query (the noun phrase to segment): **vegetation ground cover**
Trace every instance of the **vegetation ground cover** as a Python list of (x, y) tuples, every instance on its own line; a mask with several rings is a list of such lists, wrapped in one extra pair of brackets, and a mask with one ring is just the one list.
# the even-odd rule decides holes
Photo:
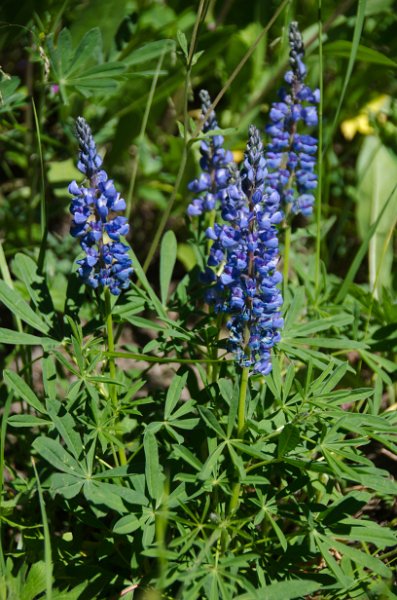
[(27, 0), (19, 5), (6, 0), (1, 8), (0, 129), (0, 354), (4, 378), (0, 388), (0, 599), (127, 599), (395, 599), (396, 519), (396, 326), (395, 230), (397, 194), (396, 16), (389, 0), (304, 1), (172, 0), (120, 0), (116, 3)]

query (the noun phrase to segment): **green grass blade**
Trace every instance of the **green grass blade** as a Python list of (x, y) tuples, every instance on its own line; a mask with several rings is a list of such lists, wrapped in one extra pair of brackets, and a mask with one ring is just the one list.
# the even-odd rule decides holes
[(358, 3), (356, 20), (348, 65), (337, 108), (326, 147), (330, 144), (337, 124), (348, 86), (356, 59), (357, 55), (364, 22), (367, 0), (359, 0)]
[(152, 82), (142, 121), (141, 127), (138, 140), (135, 158), (132, 169), (129, 188), (126, 200), (126, 212), (127, 218), (131, 219), (131, 211), (136, 179), (140, 158), (140, 154), (145, 135), (148, 120), (153, 101), (154, 96), (164, 59), (169, 48), (166, 44), (164, 47), (157, 64), (156, 69)]
[(167, 313), (159, 299), (155, 293), (147, 278), (145, 273), (137, 257), (132, 249), (129, 250), (131, 254), (133, 262), (133, 266), (138, 279), (150, 298), (159, 317), (167, 319)]
[(38, 150), (40, 162), (41, 187), (40, 202), (40, 212), (41, 234), (42, 237), (38, 262), (39, 271), (42, 271), (44, 263), (45, 249), (48, 232), (48, 221), (45, 191), (45, 186), (44, 163), (43, 157), (41, 135), (40, 128), (40, 124), (34, 100), (32, 97), (32, 106), (35, 124), (37, 138)]

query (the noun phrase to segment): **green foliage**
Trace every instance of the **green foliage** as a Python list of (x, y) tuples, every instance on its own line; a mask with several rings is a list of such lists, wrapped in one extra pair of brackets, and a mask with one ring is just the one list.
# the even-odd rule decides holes
[[(389, 0), (364, 0), (348, 5), (342, 2), (198, 2), (125, 0), (111, 4), (44, 0), (19, 6), (6, 2), (0, 42), (3, 53), (0, 86), (1, 199), (0, 292), (0, 346), (2, 362), (0, 460), (0, 600), (76, 599), (123, 597), (132, 599), (267, 600), (314, 598), (329, 600), (396, 598), (393, 577), (397, 537), (395, 531), (396, 378), (397, 320), (394, 239), (397, 168), (397, 111), (395, 101), (396, 16)], [(213, 98), (222, 92), (217, 115), (221, 133), (240, 161), (249, 122), (263, 128), (287, 64), (286, 24), (298, 19), (307, 43), (308, 82), (314, 87), (323, 80), (320, 208), (314, 220), (293, 220), (288, 280), (284, 291), (284, 327), (269, 377), (250, 376), (246, 395), (241, 370), (226, 351), (226, 323), (204, 304), (200, 275), (207, 257), (206, 222), (192, 223), (184, 215), (191, 198), (185, 186), (196, 175), (199, 153), (198, 89), (208, 88)], [(67, 182), (80, 177), (74, 166), (73, 121), (78, 114), (88, 116), (108, 171), (129, 203), (134, 278), (130, 289), (112, 301), (109, 319), (105, 297), (81, 284), (74, 265), (79, 253), (69, 234)], [(388, 97), (383, 109), (359, 109), (382, 94)], [(348, 119), (356, 136), (348, 141), (339, 125)]]

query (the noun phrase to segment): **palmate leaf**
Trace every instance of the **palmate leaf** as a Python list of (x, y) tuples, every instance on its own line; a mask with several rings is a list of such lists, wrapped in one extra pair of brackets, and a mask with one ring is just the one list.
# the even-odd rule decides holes
[[(86, 32), (77, 48), (73, 50), (72, 38), (69, 30), (65, 27), (58, 36), (56, 46), (54, 42), (54, 34), (48, 35), (47, 44), (52, 72), (60, 88), (60, 92), (64, 103), (68, 104), (68, 89), (81, 91), (86, 96), (90, 95), (99, 90), (114, 89), (117, 85), (116, 78), (127, 68), (120, 63), (113, 62), (98, 64), (102, 55), (102, 37), (99, 28), (94, 28)], [(87, 67), (91, 62), (92, 66)]]
[[(170, 40), (162, 40), (153, 44), (148, 44), (136, 50), (128, 57), (123, 60), (103, 62), (102, 55), (102, 35), (100, 29), (95, 27), (85, 33), (78, 46), (74, 49), (70, 32), (67, 28), (63, 29), (58, 36), (56, 45), (52, 33), (47, 40), (48, 52), (52, 71), (55, 80), (59, 85), (63, 103), (68, 104), (68, 91), (77, 91), (86, 97), (96, 94), (101, 94), (115, 90), (121, 77), (152, 77), (156, 71), (150, 70), (131, 72), (127, 73), (127, 69), (133, 65), (137, 65), (172, 49), (176, 45)], [(166, 70), (159, 73), (165, 74)]]

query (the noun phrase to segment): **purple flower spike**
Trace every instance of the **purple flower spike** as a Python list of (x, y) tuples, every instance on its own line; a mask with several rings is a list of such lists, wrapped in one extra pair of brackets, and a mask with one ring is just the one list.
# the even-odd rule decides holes
[(76, 134), (79, 144), (79, 151), (78, 168), (87, 178), (81, 187), (74, 180), (69, 186), (69, 192), (73, 197), (70, 208), (73, 218), (71, 229), (71, 235), (80, 239), (80, 244), (86, 255), (83, 259), (77, 261), (79, 266), (78, 273), (86, 283), (95, 289), (101, 286), (108, 287), (112, 294), (119, 295), (122, 289), (128, 288), (130, 283), (130, 276), (133, 272), (131, 259), (128, 255), (129, 247), (120, 241), (120, 236), (124, 236), (128, 233), (129, 227), (126, 218), (114, 214), (125, 210), (125, 202), (116, 191), (112, 180), (108, 179), (106, 172), (100, 169), (102, 161), (96, 150), (96, 145), (89, 126), (81, 116), (76, 119)]
[(266, 154), (269, 170), (269, 183), (280, 195), (283, 208), (289, 205), (293, 214), (301, 213), (305, 216), (310, 216), (313, 210), (314, 196), (306, 193), (317, 186), (317, 177), (314, 171), (316, 163), (317, 140), (314, 136), (298, 133), (298, 127), (302, 123), (309, 127), (316, 126), (318, 122), (317, 107), (319, 100), (319, 90), (312, 91), (304, 82), (307, 71), (304, 61), (304, 48), (303, 41), (296, 22), (292, 22), (289, 29), (290, 56), (289, 60), (291, 69), (286, 73), (285, 78), (288, 88), (279, 91), (280, 101), (273, 103), (269, 116), (271, 122), (265, 130), (271, 139), (266, 150)]
[(215, 312), (224, 312), (230, 315), (227, 325), (229, 332), (229, 347), (242, 367), (251, 367), (254, 373), (266, 375), (272, 370), (270, 349), (280, 340), (279, 330), (283, 325), (280, 310), (282, 298), (278, 285), (283, 277), (277, 271), (278, 257), (278, 242), (276, 226), (282, 217), (279, 207), (280, 198), (278, 192), (266, 185), (267, 167), (259, 131), (251, 125), (245, 157), (241, 173), (235, 173), (233, 179), (223, 193), (222, 216), (225, 223), (207, 229), (206, 236), (213, 241), (207, 267), (216, 266), (216, 271), (208, 281), (214, 281), (213, 285), (207, 288), (206, 300), (215, 305)]
[[(222, 190), (226, 188), (230, 179), (230, 171), (229, 167), (233, 160), (232, 153), (223, 148), (224, 138), (219, 135), (210, 136), (201, 142), (200, 147), (201, 158), (200, 161), (200, 166), (203, 171), (198, 178), (194, 180), (188, 185), (188, 189), (198, 195), (188, 207), (187, 213), (190, 217), (199, 216), (206, 212), (213, 210), (216, 206), (217, 201), (222, 202)], [(202, 104), (201, 108), (202, 118), (203, 120), (211, 105), (211, 100), (207, 90), (200, 90), (200, 97)], [(218, 125), (214, 111), (211, 111), (204, 124), (202, 130), (204, 134), (211, 130), (217, 129)]]

